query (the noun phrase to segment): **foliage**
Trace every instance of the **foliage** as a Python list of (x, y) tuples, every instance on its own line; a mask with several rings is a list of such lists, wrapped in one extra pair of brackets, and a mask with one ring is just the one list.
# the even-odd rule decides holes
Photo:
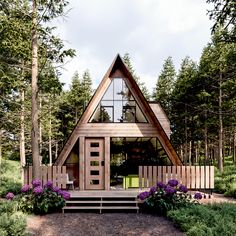
[(0, 171), (0, 195), (1, 197), (5, 196), (8, 192), (12, 192), (15, 194), (19, 193), (20, 191), (21, 186), (20, 175), (20, 166), (18, 161), (3, 160)]
[(236, 15), (235, 0), (229, 0), (225, 1), (219, 0), (207, 0), (206, 2), (210, 4), (214, 4), (212, 10), (211, 8), (208, 12), (210, 18), (214, 23), (212, 29), (212, 33), (213, 33), (220, 28), (222, 28), (226, 31), (222, 34), (222, 38), (224, 41), (235, 42), (236, 42), (236, 38), (235, 35), (236, 29), (235, 25), (236, 21)]
[(11, 235), (18, 236), (22, 236), (27, 234), (25, 234), (26, 222), (26, 217), (22, 212), (18, 211), (17, 210), (17, 202), (15, 201), (0, 201), (0, 235), (3, 236), (13, 236)]
[(156, 85), (155, 89), (154, 87), (153, 97), (155, 101), (159, 102), (162, 107), (165, 111), (168, 117), (171, 113), (171, 106), (170, 108), (171, 102), (171, 97), (174, 86), (176, 74), (175, 69), (172, 58), (170, 57), (168, 57), (164, 62), (162, 71), (161, 72), (158, 78)]
[(135, 71), (132, 65), (131, 60), (129, 53), (125, 53), (124, 57), (123, 55), (123, 60), (129, 70), (129, 71), (132, 75), (136, 82), (143, 94), (146, 99), (148, 100), (150, 99), (150, 95), (146, 86), (145, 87), (145, 83), (140, 81), (140, 77), (136, 75)]
[(234, 204), (222, 203), (224, 204), (200, 205), (192, 205), (187, 208), (182, 208), (174, 210), (168, 211), (167, 215), (176, 225), (178, 227), (188, 235), (191, 236), (201, 236), (206, 235), (210, 236), (217, 235), (225, 235), (227, 236), (236, 235), (236, 230), (235, 226), (236, 218), (236, 205)]
[[(188, 189), (183, 185), (179, 185), (178, 181), (173, 179), (174, 180), (169, 180), (167, 185), (162, 183), (163, 182), (158, 182), (155, 186), (151, 187), (149, 191), (146, 191), (139, 194), (138, 197), (140, 200), (144, 200), (143, 207), (145, 211), (161, 215), (166, 215), (168, 211), (175, 209), (177, 209), (183, 207), (188, 207), (194, 204), (198, 204), (198, 201), (191, 199), (191, 195), (187, 193)], [(197, 194), (200, 195), (200, 193)]]
[(23, 186), (21, 190), (21, 194), (17, 198), (19, 202), (19, 207), (23, 212), (39, 214), (46, 214), (50, 212), (54, 212), (60, 210), (65, 204), (65, 200), (67, 200), (70, 198), (70, 194), (67, 192), (62, 190), (57, 187), (53, 187), (52, 181), (48, 181), (44, 186), (41, 186), (41, 182), (38, 180), (33, 180), (32, 183), (32, 188), (28, 185)]
[(214, 190), (215, 192), (224, 194), (225, 196), (232, 197), (236, 198), (236, 166), (233, 164), (232, 164), (228, 166), (225, 166), (223, 172), (221, 173), (217, 170), (215, 170), (215, 186)]

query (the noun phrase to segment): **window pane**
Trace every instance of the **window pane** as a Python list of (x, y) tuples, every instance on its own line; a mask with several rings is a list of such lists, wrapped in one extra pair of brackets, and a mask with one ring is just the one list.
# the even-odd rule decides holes
[(92, 185), (98, 185), (99, 184), (99, 180), (91, 180), (90, 183)]
[(95, 142), (96, 143), (90, 143), (90, 147), (99, 147), (99, 143)]
[(123, 109), (123, 114), (124, 122), (135, 122), (135, 107), (128, 106), (124, 106)]
[(122, 111), (122, 101), (114, 101), (114, 122), (123, 122)]
[(113, 100), (104, 100), (102, 101), (101, 102), (101, 106), (113, 106)]
[(123, 93), (124, 91), (123, 96), (123, 100), (134, 100), (134, 99), (131, 92), (127, 86), (125, 82), (123, 84)]
[(123, 79), (117, 78), (115, 79), (114, 80), (114, 100), (122, 100), (123, 94), (123, 90), (122, 86), (123, 82)]
[(101, 122), (113, 122), (113, 107), (103, 107), (101, 106), (100, 114), (101, 120)]
[(141, 122), (142, 124), (142, 122), (147, 123), (147, 121), (145, 117), (137, 104), (136, 105), (136, 120), (137, 122)]
[(90, 175), (99, 175), (99, 170), (91, 170), (90, 173)]
[(93, 157), (99, 157), (99, 152), (90, 152), (90, 156)]
[(113, 84), (112, 81), (108, 88), (103, 97), (102, 100), (113, 100)]
[(90, 166), (99, 166), (99, 161), (90, 161)]

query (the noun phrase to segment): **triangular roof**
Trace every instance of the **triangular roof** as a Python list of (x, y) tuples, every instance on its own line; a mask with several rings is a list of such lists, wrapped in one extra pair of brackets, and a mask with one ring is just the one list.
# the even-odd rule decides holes
[(102, 98), (106, 90), (110, 84), (113, 78), (122, 74), (127, 85), (131, 91), (142, 111), (145, 115), (148, 122), (154, 125), (158, 132), (158, 138), (162, 146), (166, 152), (173, 165), (182, 165), (182, 163), (161, 125), (146, 99), (145, 98), (136, 82), (124, 63), (119, 54), (118, 54), (114, 60), (103, 78), (101, 82), (82, 115), (80, 119), (77, 123), (73, 131), (67, 141), (60, 154), (54, 164), (55, 165), (63, 165), (63, 164), (70, 153), (78, 138), (78, 131), (81, 124), (88, 123), (90, 118), (95, 110), (98, 104)]

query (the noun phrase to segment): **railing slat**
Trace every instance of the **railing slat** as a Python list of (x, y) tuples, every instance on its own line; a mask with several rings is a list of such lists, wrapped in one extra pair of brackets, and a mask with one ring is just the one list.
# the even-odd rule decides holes
[(157, 166), (153, 166), (153, 185), (157, 183)]
[(199, 189), (200, 187), (200, 166), (196, 166), (196, 189)]
[(204, 166), (200, 166), (200, 189), (205, 189), (205, 183), (204, 185), (205, 181), (205, 172), (204, 168), (205, 170)]
[(162, 176), (163, 175), (162, 168), (161, 166), (158, 166), (157, 180), (159, 182), (163, 181)]
[(210, 177), (209, 169), (211, 169), (209, 167), (211, 166), (205, 166), (205, 177), (206, 175), (205, 180), (205, 188), (208, 189), (209, 189)]
[(143, 166), (139, 166), (139, 188), (142, 189), (143, 185), (143, 180), (142, 182), (143, 176)]
[(149, 187), (147, 181), (147, 166), (142, 167), (144, 168), (144, 188), (145, 188)]

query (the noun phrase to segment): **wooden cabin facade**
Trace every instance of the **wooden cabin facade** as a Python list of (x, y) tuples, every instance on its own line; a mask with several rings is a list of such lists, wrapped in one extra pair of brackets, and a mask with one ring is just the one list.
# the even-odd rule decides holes
[[(75, 186), (82, 190), (109, 190), (113, 188), (127, 188), (126, 182), (131, 177), (135, 181), (136, 176), (138, 176), (138, 165), (182, 165), (181, 161), (174, 149), (169, 140), (170, 132), (170, 128), (169, 121), (164, 112), (158, 103), (148, 103), (131, 74), (127, 68), (119, 55), (117, 55), (101, 82), (95, 93), (74, 129), (61, 152), (54, 165), (62, 166), (66, 165), (70, 178), (74, 180)], [(135, 184), (130, 186), (135, 188)]]

